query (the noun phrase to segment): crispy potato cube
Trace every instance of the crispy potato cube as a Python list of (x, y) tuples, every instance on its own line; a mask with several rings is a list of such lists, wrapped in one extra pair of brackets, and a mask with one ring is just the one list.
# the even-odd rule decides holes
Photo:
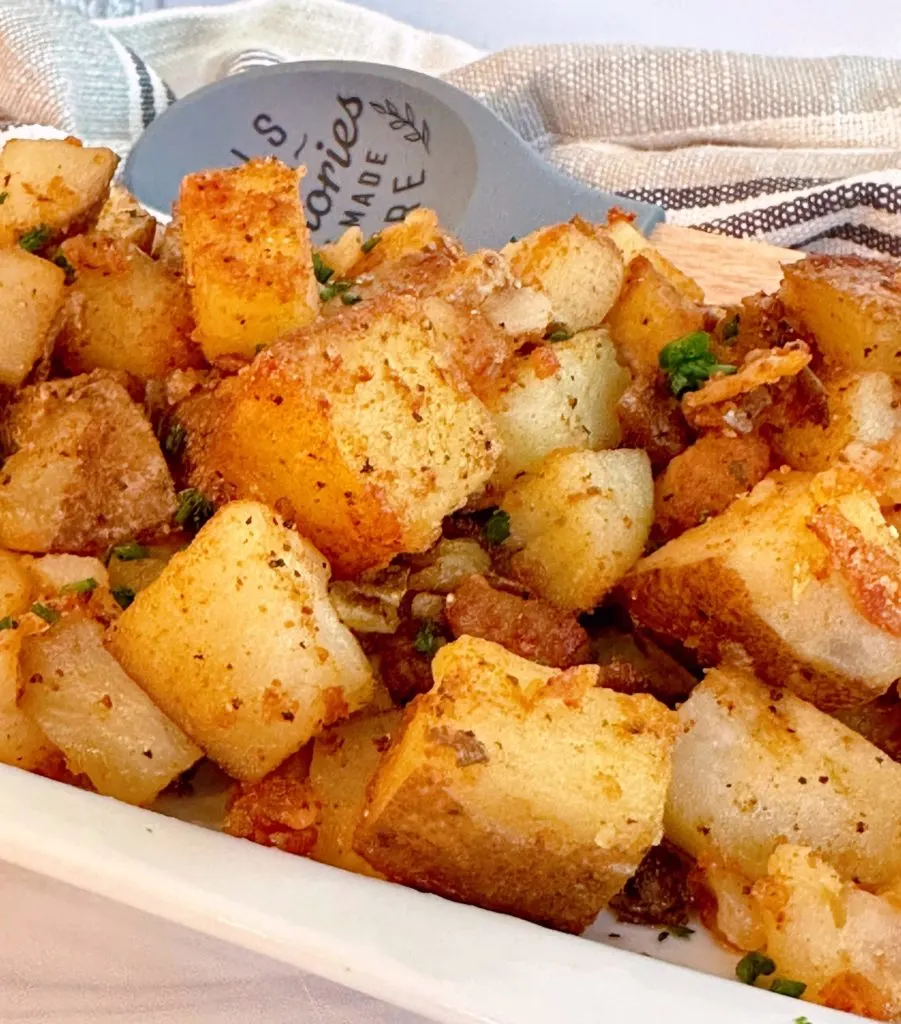
[(879, 260), (850, 255), (846, 256), (813, 255), (784, 267), (784, 281), (779, 294), (790, 321), (813, 334), (818, 349), (828, 363), (851, 370), (862, 371), (881, 371), (891, 374), (901, 374), (901, 263), (893, 260)]
[(665, 821), (666, 837), (703, 863), (713, 862), (753, 880), (766, 874), (769, 855), (786, 839), (812, 847), (847, 878), (855, 878), (868, 885), (887, 885), (901, 875), (901, 766), (844, 725), (789, 692), (768, 687), (742, 669), (725, 667), (711, 671), (677, 712), (685, 730), (676, 743)]
[(543, 597), (566, 609), (591, 610), (643, 554), (653, 519), (654, 491), (649, 459), (643, 451), (625, 449), (598, 452), (565, 450), (553, 451), (530, 474), (516, 481), (503, 497), (501, 507), (511, 516), (511, 546), (520, 548), (510, 559), (515, 574)]
[(192, 339), (193, 323), (188, 292), (183, 281), (133, 245), (105, 236), (80, 236), (65, 242), (61, 250), (75, 269), (75, 278), (68, 290), (68, 317), (55, 349), (63, 365), (72, 373), (85, 373), (97, 368), (127, 371), (142, 379), (163, 377), (175, 370), (204, 365), (202, 355)]
[(175, 509), (175, 496), (171, 476), (149, 423), (117, 378), (100, 373), (39, 384), (24, 390), (5, 416), (2, 426), (7, 448), (14, 451), (5, 462), (0, 483), (0, 544), (20, 551), (100, 553), (110, 545), (166, 524)]
[(415, 253), (422, 252), (429, 247), (448, 248), (460, 253), (460, 246), (442, 228), (435, 211), (428, 208), (420, 208), (410, 211), (402, 222), (386, 226), (378, 234), (377, 242), (349, 268), (349, 275), (354, 277), (374, 272), (384, 264), (393, 263)]
[(665, 345), (690, 333), (703, 329), (705, 322), (705, 309), (670, 283), (645, 255), (636, 255), (626, 269), (624, 283), (616, 301), (607, 316), (606, 323), (622, 360), (633, 372), (656, 375), (659, 370), (659, 354)]
[(354, 834), (362, 813), (368, 785), (403, 715), (399, 710), (389, 710), (379, 714), (359, 716), (327, 730), (314, 741), (310, 778), (312, 795), (321, 808), (317, 839), (310, 855), (318, 861), (358, 873), (381, 877), (353, 848)]
[(0, 251), (0, 316), (4, 325), (3, 333), (0, 337), (0, 383), (14, 387), (21, 385), (39, 358), (48, 354), (62, 321), (62, 312), (65, 294), (64, 271), (52, 263), (16, 247)]
[(337, 576), (348, 577), (388, 563), (397, 553), (427, 550), (439, 535), (442, 518), (460, 507), (488, 481), (498, 456), (490, 415), (434, 351), (432, 328), (413, 299), (394, 298), (351, 309), (344, 317), (325, 321), (262, 352), (248, 370), (223, 384), (196, 424), (186, 419), (191, 480), (206, 493), (214, 494), (222, 479), (237, 496), (258, 498), (283, 512), (329, 559)]
[(821, 861), (811, 849), (785, 844), (776, 849), (769, 861), (769, 877), (755, 884), (753, 896), (761, 908), (766, 934), (766, 954), (775, 961), (779, 975), (806, 983), (805, 1000), (882, 1021), (896, 1020), (901, 1014), (901, 905), (896, 901), (876, 895), (842, 879), (834, 869)]
[(614, 347), (605, 330), (591, 330), (533, 352), (531, 356), (517, 359), (510, 371), (502, 391), (488, 404), (502, 445), (502, 454), (492, 481), (492, 487), (503, 491), (520, 473), (530, 471), (548, 452), (565, 447), (595, 449), (614, 448), (620, 440), (620, 429), (615, 407), (629, 383), (629, 374), (617, 361)]
[(184, 177), (178, 202), (181, 239), (197, 328), (196, 337), (208, 359), (234, 353), (250, 356), (280, 335), (313, 319), (319, 311), (318, 288), (312, 265), (310, 241), (298, 186), (305, 170), (294, 170), (272, 158), (251, 160), (238, 168), (200, 172)]
[(103, 647), (103, 626), (74, 611), (44, 633), (28, 637), (22, 644), (21, 669), (26, 685), (20, 706), (65, 754), (69, 769), (87, 775), (98, 792), (135, 804), (149, 804), (168, 784), (203, 756), (201, 751), (167, 718)]
[(598, 326), (611, 309), (623, 284), (623, 260), (617, 247), (609, 238), (596, 232), (593, 227), (575, 217), (572, 222), (541, 228), (521, 239), (505, 246), (502, 253), (508, 260), (513, 273), (526, 285), (538, 287), (546, 293), (551, 302), (554, 320), (575, 332)]
[(346, 278), (357, 261), (361, 259), (363, 255), (362, 249), (363, 239), (361, 228), (354, 226), (347, 229), (336, 242), (325, 244), (316, 249), (323, 264), (333, 272), (334, 278)]
[(0, 151), (0, 187), (5, 197), (0, 209), (0, 247), (12, 246), (32, 230), (46, 229), (44, 244), (87, 227), (101, 209), (119, 159), (110, 149), (82, 147), (80, 141), (71, 138), (64, 140), (40, 140), (10, 139)]
[(559, 673), (521, 658), (488, 641), (465, 636), (441, 649), (433, 660), (434, 689), (412, 703), (371, 783), (354, 848), (390, 880), (576, 933), (582, 931), (635, 871), (647, 850), (660, 839), (662, 810), (668, 781), (670, 752), (675, 734), (675, 716), (648, 695), (626, 696), (597, 686), (597, 666), (581, 666)]
[(92, 578), (98, 586), (104, 587), (108, 586), (108, 573), (103, 563), (98, 558), (64, 554), (52, 554), (34, 559), (25, 556), (22, 560), (30, 577), (34, 593), (41, 597), (58, 595), (63, 588)]
[(901, 403), (896, 393), (896, 384), (886, 372), (848, 372), (825, 382), (829, 411), (829, 421), (827, 426), (806, 422), (789, 425), (773, 435), (773, 444), (778, 454), (785, 463), (796, 469), (812, 471), (824, 470), (834, 464), (849, 444), (876, 445), (889, 440), (901, 430)]
[(731, 653), (747, 659), (764, 681), (790, 689), (826, 710), (865, 702), (880, 696), (901, 673), (901, 636), (890, 615), (895, 598), (884, 590), (885, 566), (872, 563), (875, 557), (894, 565), (901, 549), (883, 519), (874, 496), (861, 488), (842, 493), (831, 487), (829, 479), (797, 473), (771, 475), (719, 515), (677, 537), (637, 564), (623, 585), (633, 620), (665, 637), (688, 644), (703, 665), (714, 665)]
[(119, 185), (113, 185), (92, 230), (95, 235), (109, 236), (126, 245), (134, 245), (148, 255), (152, 253), (158, 223), (125, 188)]
[(311, 543), (289, 530), (267, 506), (253, 502), (234, 502), (219, 510), (186, 550), (175, 555), (154, 583), (143, 589), (113, 627), (109, 642), (111, 651), (158, 705), (234, 778), (250, 782), (260, 780), (322, 729), (367, 704), (372, 696), (372, 676), (368, 661), (351, 633), (342, 625), (328, 599), (328, 564)]
[(674, 287), (692, 301), (701, 303), (705, 300), (703, 290), (695, 280), (680, 270), (644, 237), (634, 226), (629, 216), (611, 216), (606, 226), (598, 229), (609, 236), (617, 246), (627, 267), (639, 255), (647, 259), (660, 274)]

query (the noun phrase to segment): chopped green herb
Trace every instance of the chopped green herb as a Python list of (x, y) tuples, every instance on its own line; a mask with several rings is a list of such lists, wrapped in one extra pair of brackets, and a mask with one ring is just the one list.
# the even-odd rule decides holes
[(76, 274), (75, 268), (66, 257), (63, 253), (59, 253), (53, 257), (52, 262), (57, 266), (64, 270), (65, 282), (67, 284), (71, 283), (75, 278)]
[(695, 929), (686, 926), (676, 925), (668, 925), (666, 930), (675, 937), (685, 939), (690, 938), (691, 935), (695, 934)]
[(176, 420), (170, 425), (163, 442), (163, 450), (165, 454), (171, 458), (179, 458), (184, 450), (187, 434), (185, 427)]
[(20, 247), (29, 252), (35, 252), (47, 244), (52, 234), (51, 229), (45, 225), (40, 225), (21, 236), (19, 240)]
[(148, 548), (133, 540), (123, 544), (115, 546), (110, 549), (110, 558), (114, 557), (122, 561), (129, 561), (145, 559), (149, 557), (150, 553)]
[(729, 364), (719, 364), (710, 349), (710, 336), (707, 332), (697, 331), (669, 343), (661, 351), (659, 357), (659, 365), (667, 374), (672, 392), (677, 398), (687, 391), (696, 390), (714, 374), (733, 374), (738, 371), (736, 366)]
[(178, 505), (175, 515), (175, 521), (181, 528), (196, 532), (215, 514), (215, 505), (199, 491), (193, 487), (178, 492)]
[(564, 328), (558, 328), (546, 336), (547, 340), (555, 342), (560, 341), (565, 341), (571, 339), (573, 335), (571, 332)]
[(41, 603), (36, 603), (31, 606), (31, 611), (44, 621), (51, 625), (56, 623), (61, 617), (59, 613), (53, 609)]
[(332, 283), (320, 289), (320, 298), (323, 303), (328, 302), (337, 295), (345, 293), (352, 287), (353, 282), (341, 280), (337, 280)]
[(112, 594), (114, 598), (123, 610), (128, 608), (134, 600), (136, 595), (135, 591), (131, 587), (123, 586), (112, 589)]
[(3, 190), (0, 194), (0, 205), (4, 204), (8, 196), (8, 192)]
[(381, 234), (378, 231), (362, 243), (361, 249), (364, 254), (367, 254), (371, 252), (381, 240)]
[(361, 296), (347, 292), (341, 296), (342, 303), (347, 306), (352, 306), (362, 301)]
[(800, 998), (805, 992), (807, 987), (806, 983), (790, 979), (774, 978), (770, 985), (770, 991), (793, 998)]
[(728, 344), (733, 341), (739, 335), (739, 315), (737, 314), (724, 324), (722, 331), (722, 338), (724, 343)]
[(315, 277), (320, 284), (326, 284), (333, 275), (335, 271), (325, 263), (318, 252), (314, 252), (312, 258)]
[(18, 622), (10, 616), (0, 619), (0, 631), (3, 631), (18, 628)]
[(65, 584), (60, 589), (60, 594), (79, 594), (90, 593), (99, 586), (96, 578), (90, 577), (85, 579)]
[(443, 644), (443, 640), (436, 628), (434, 622), (426, 621), (419, 629), (413, 642), (413, 646), (416, 651), (429, 657), (433, 657), (438, 650)]
[(757, 951), (753, 951), (746, 954), (736, 965), (736, 975), (738, 979), (746, 984), (753, 985), (760, 976), (767, 976), (775, 973), (776, 965), (772, 959)]
[(794, 1019), (794, 1024), (811, 1024), (811, 1021), (807, 1017), (802, 1015)]
[(493, 545), (501, 545), (510, 535), (510, 517), (508, 513), (501, 509), (497, 509), (492, 514), (483, 527), (483, 533), (487, 541)]

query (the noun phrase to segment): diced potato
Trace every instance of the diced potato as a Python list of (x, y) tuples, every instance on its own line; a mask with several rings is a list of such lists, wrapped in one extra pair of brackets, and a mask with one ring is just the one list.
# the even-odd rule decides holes
[(897, 261), (847, 256), (813, 255), (785, 267), (783, 284), (779, 294), (790, 320), (813, 334), (817, 347), (828, 363), (854, 371), (881, 371), (891, 374), (901, 374), (901, 270)]
[(659, 841), (676, 717), (648, 695), (626, 696), (597, 686), (597, 666), (580, 666), (560, 673), (520, 658), (489, 641), (463, 637), (439, 651), (432, 663), (436, 686), (411, 705), (373, 779), (355, 842), (356, 851), (393, 881), (574, 932), (581, 932), (632, 874), (651, 845)]
[(459, 245), (443, 231), (435, 211), (427, 208), (418, 208), (410, 211), (402, 222), (387, 226), (379, 232), (377, 243), (350, 268), (351, 276), (372, 273), (384, 264), (400, 260), (404, 257), (425, 250), (430, 246), (451, 248), (459, 252)]
[(614, 347), (605, 330), (590, 330), (547, 347), (546, 355), (557, 364), (549, 374), (544, 362), (531, 357), (519, 358), (509, 372), (504, 389), (489, 405), (502, 447), (502, 454), (492, 481), (493, 488), (504, 490), (520, 473), (530, 471), (548, 452), (565, 447), (595, 449), (614, 448), (620, 440), (620, 429), (615, 406), (629, 383), (629, 372), (618, 364)]
[(901, 633), (893, 618), (896, 598), (885, 573), (901, 556), (901, 548), (882, 517), (875, 496), (854, 484), (847, 494), (832, 486), (832, 476), (793, 473), (770, 475), (746, 497), (737, 499), (726, 511), (673, 540), (637, 564), (624, 583), (630, 613), (637, 622), (667, 638), (687, 644), (703, 665), (714, 665), (731, 654), (747, 659), (763, 681), (787, 687), (826, 710), (866, 702), (882, 694), (901, 673)]
[(64, 140), (40, 140), (10, 139), (0, 151), (0, 187), (5, 197), (0, 207), (0, 247), (12, 246), (29, 232), (42, 230), (44, 244), (87, 227), (97, 215), (106, 197), (119, 158), (108, 148), (85, 148), (78, 140), (71, 138)]
[(714, 863), (752, 879), (766, 875), (769, 856), (786, 839), (812, 847), (847, 878), (869, 885), (886, 885), (901, 876), (901, 766), (853, 731), (791, 693), (766, 686), (742, 669), (728, 667), (712, 670), (677, 712), (685, 730), (676, 743), (664, 825), (667, 837), (702, 863)]
[(68, 290), (68, 316), (56, 348), (61, 362), (72, 373), (88, 372), (97, 368), (127, 371), (140, 378), (164, 377), (173, 371), (203, 365), (203, 357), (192, 339), (193, 323), (188, 292), (184, 282), (135, 246), (106, 236), (81, 236), (65, 242), (61, 250), (75, 269), (75, 278)]
[(350, 310), (344, 317), (323, 321), (296, 338), (288, 338), (261, 353), (248, 370), (223, 383), (196, 423), (182, 417), (188, 429), (187, 450), (193, 484), (214, 497), (224, 480), (228, 493), (259, 498), (282, 512), (327, 555), (338, 577), (351, 577), (366, 569), (387, 564), (396, 554), (426, 550), (439, 535), (442, 519), (482, 489), (494, 467), (498, 453), (489, 414), (447, 368), (432, 348), (432, 330), (414, 299), (390, 298)]
[(93, 229), (93, 234), (109, 236), (127, 245), (133, 245), (149, 255), (152, 251), (155, 239), (157, 224), (155, 220), (125, 188), (119, 185), (112, 185), (106, 201), (101, 209)]
[(98, 792), (135, 804), (150, 803), (160, 791), (199, 759), (202, 753), (149, 699), (139, 686), (128, 677), (113, 657), (103, 647), (103, 627), (74, 611), (44, 633), (29, 637), (22, 644), (21, 669), (26, 685), (20, 706), (65, 754), (70, 770), (86, 774)]
[(810, 849), (788, 844), (779, 847), (769, 860), (769, 877), (754, 886), (754, 896), (763, 911), (766, 933), (766, 953), (776, 964), (779, 975), (806, 983), (805, 1000), (883, 1021), (896, 1020), (901, 1014), (901, 906), (841, 879), (834, 869), (820, 860)]
[(357, 873), (381, 877), (353, 848), (354, 834), (363, 810), (367, 787), (402, 716), (400, 710), (389, 710), (379, 714), (359, 716), (326, 731), (314, 741), (310, 780), (313, 797), (320, 804), (320, 818), (316, 843), (310, 855), (316, 860)]
[(659, 369), (659, 353), (668, 343), (695, 331), (702, 330), (705, 324), (705, 309), (680, 291), (643, 254), (633, 257), (626, 270), (624, 283), (615, 303), (607, 316), (606, 322), (621, 359), (636, 373), (656, 374)]
[(575, 217), (572, 222), (541, 228), (521, 239), (505, 246), (501, 253), (509, 260), (512, 271), (525, 285), (539, 287), (550, 299), (554, 320), (574, 332), (598, 326), (611, 309), (623, 284), (623, 260), (617, 247), (609, 238), (596, 232), (593, 227)]
[(834, 464), (849, 444), (875, 445), (888, 440), (901, 430), (901, 402), (896, 394), (896, 385), (890, 376), (883, 372), (851, 372), (825, 382), (829, 409), (829, 423), (826, 427), (806, 422), (788, 426), (773, 436), (774, 446), (782, 459), (794, 469), (817, 471), (825, 469)]
[(108, 573), (102, 562), (98, 558), (64, 554), (54, 554), (35, 559), (22, 559), (29, 573), (35, 593), (40, 596), (50, 596), (58, 594), (63, 587), (91, 579), (95, 580), (98, 586), (106, 586), (108, 582)]
[(342, 625), (328, 599), (328, 565), (313, 545), (288, 529), (266, 506), (251, 501), (227, 504), (203, 528), (190, 546), (173, 557), (157, 580), (141, 591), (113, 628), (108, 644), (127, 672), (141, 684), (155, 702), (233, 777), (246, 781), (258, 781), (321, 730), (367, 704), (372, 696), (372, 676), (368, 661), (350, 632)]
[(234, 353), (248, 356), (292, 328), (308, 323), (319, 311), (318, 287), (312, 264), (310, 242), (299, 187), (304, 169), (294, 170), (274, 159), (253, 159), (238, 168), (200, 172), (184, 177), (178, 202), (181, 239), (197, 328), (195, 335), (208, 359)]
[(634, 226), (629, 216), (610, 216), (607, 226), (600, 230), (608, 234), (620, 251), (625, 264), (629, 265), (635, 257), (640, 255), (647, 259), (660, 274), (674, 287), (689, 299), (700, 303), (704, 301), (704, 294), (699, 284), (680, 270), (651, 244)]
[(347, 229), (336, 242), (330, 243), (320, 246), (317, 250), (324, 265), (332, 270), (334, 278), (344, 279), (356, 262), (364, 255), (362, 251), (363, 237), (359, 227), (354, 226)]
[(148, 420), (115, 376), (99, 373), (40, 384), (24, 390), (6, 413), (2, 428), (10, 455), (5, 462), (0, 483), (0, 545), (22, 551), (100, 553), (110, 545), (161, 526), (169, 520), (176, 506), (172, 479)]
[(137, 593), (144, 589), (157, 579), (174, 554), (185, 546), (184, 538), (176, 536), (166, 543), (158, 543), (146, 548), (146, 556), (123, 558), (117, 556), (114, 548), (109, 560), (108, 569), (109, 585), (111, 589), (127, 590)]
[(16, 247), (0, 251), (0, 317), (4, 325), (0, 341), (0, 383), (15, 387), (21, 385), (40, 357), (48, 355), (61, 323), (65, 291), (63, 270), (52, 263)]
[(693, 880), (695, 902), (699, 907), (702, 922), (719, 938), (737, 949), (746, 950), (761, 950), (765, 944), (766, 936), (760, 908), (753, 895), (753, 884), (745, 875), (737, 871), (728, 869), (715, 862), (705, 862), (703, 866), (696, 864)]
[(564, 608), (588, 610), (594, 607), (643, 554), (653, 519), (654, 490), (649, 460), (643, 451), (622, 449), (602, 452), (562, 450), (551, 453), (530, 474), (516, 481), (503, 497), (501, 507), (510, 515), (512, 547), (522, 547), (510, 559), (514, 573), (543, 597)]

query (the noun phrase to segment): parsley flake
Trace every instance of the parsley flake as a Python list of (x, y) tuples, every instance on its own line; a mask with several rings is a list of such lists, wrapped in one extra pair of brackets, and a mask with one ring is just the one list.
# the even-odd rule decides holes
[(51, 229), (45, 225), (41, 225), (22, 235), (19, 240), (19, 244), (25, 251), (34, 253), (47, 244), (52, 234)]
[(790, 979), (774, 978), (770, 985), (770, 991), (792, 998), (800, 998), (805, 992), (807, 987), (806, 983)]
[(748, 985), (753, 985), (760, 976), (767, 976), (773, 974), (776, 968), (775, 961), (758, 951), (754, 951), (746, 954), (736, 965), (736, 975), (739, 980)]
[(52, 625), (59, 621), (61, 616), (57, 611), (39, 602), (31, 605), (31, 611), (49, 625)]
[(343, 280), (337, 280), (320, 289), (320, 300), (324, 303), (328, 302), (337, 295), (342, 295), (347, 292), (352, 286), (352, 282)]
[(112, 589), (112, 594), (114, 598), (123, 610), (128, 608), (134, 600), (136, 595), (135, 591), (131, 587), (123, 586)]
[(362, 243), (361, 250), (365, 255), (371, 252), (381, 240), (381, 236), (380, 232), (376, 232), (365, 241)]
[(189, 531), (196, 532), (215, 514), (215, 505), (198, 490), (194, 488), (189, 488), (179, 492), (177, 496), (178, 506), (175, 515), (175, 521), (178, 526)]
[(187, 436), (187, 432), (184, 426), (176, 420), (170, 426), (165, 436), (162, 447), (165, 454), (170, 457), (176, 459), (180, 457), (184, 449)]
[(794, 1019), (794, 1024), (813, 1024), (807, 1017), (802, 1015)]
[(148, 548), (133, 540), (120, 545), (115, 546), (110, 549), (110, 558), (114, 557), (121, 561), (131, 561), (149, 558), (150, 552)]
[(81, 594), (90, 593), (99, 586), (96, 578), (90, 577), (85, 579), (68, 583), (64, 585), (60, 588), (60, 594)]
[(52, 262), (64, 271), (64, 279), (66, 284), (70, 284), (75, 279), (76, 273), (75, 268), (63, 253), (59, 253), (53, 257)]
[(18, 628), (18, 621), (9, 616), (0, 619), (0, 631), (3, 631)]
[(696, 331), (667, 344), (659, 353), (659, 365), (668, 377), (671, 390), (676, 397), (680, 397), (684, 392), (696, 390), (714, 374), (733, 374), (737, 372), (737, 367), (730, 364), (719, 364), (710, 349), (710, 336), (707, 332)]
[(496, 509), (483, 526), (483, 533), (486, 540), (493, 545), (501, 545), (510, 535), (510, 517), (508, 513), (501, 509)]
[(313, 252), (312, 261), (315, 277), (320, 284), (326, 284), (333, 275), (335, 271), (326, 264), (318, 252)]
[(563, 326), (554, 324), (552, 328), (546, 335), (546, 340), (554, 342), (570, 340), (573, 336), (572, 332)]
[(443, 646), (443, 640), (433, 622), (426, 621), (419, 629), (413, 643), (413, 648), (419, 653), (429, 657), (433, 657), (440, 647)]
[(4, 204), (8, 196), (8, 192), (3, 190), (0, 194), (0, 205)]

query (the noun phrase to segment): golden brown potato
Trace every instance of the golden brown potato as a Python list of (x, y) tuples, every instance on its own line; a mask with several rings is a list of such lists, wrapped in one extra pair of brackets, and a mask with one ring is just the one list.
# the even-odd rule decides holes
[(93, 221), (103, 204), (119, 158), (109, 149), (82, 147), (80, 141), (70, 138), (65, 140), (40, 140), (10, 139), (0, 152), (0, 186), (4, 199), (0, 207), (0, 247), (12, 246), (23, 239), (33, 252), (64, 236), (82, 230)]
[(362, 232), (359, 227), (353, 226), (344, 231), (337, 241), (315, 248), (322, 263), (327, 269), (332, 271), (333, 277), (339, 279), (345, 279), (353, 267), (363, 256), (362, 248), (363, 240)]
[(705, 324), (705, 309), (681, 292), (643, 255), (637, 255), (628, 265), (621, 291), (606, 319), (606, 323), (621, 359), (634, 373), (656, 375), (659, 370), (659, 354), (665, 345), (690, 333), (702, 330)]
[(612, 211), (606, 226), (598, 230), (608, 235), (620, 251), (627, 267), (635, 257), (640, 255), (647, 259), (660, 274), (674, 287), (692, 301), (700, 303), (704, 301), (704, 293), (700, 286), (689, 276), (680, 270), (651, 244), (634, 226), (630, 216), (618, 215), (618, 211)]
[(21, 551), (99, 553), (111, 545), (167, 524), (176, 506), (172, 479), (148, 420), (115, 376), (99, 373), (36, 385), (23, 391), (7, 411), (1, 428), (7, 449), (14, 451), (6, 460), (0, 480), (0, 544)]
[(882, 517), (875, 497), (852, 480), (847, 489), (829, 474), (816, 477), (799, 473), (778, 474), (767, 477), (746, 497), (735, 500), (726, 511), (673, 540), (637, 564), (624, 583), (628, 608), (635, 621), (667, 638), (687, 644), (703, 665), (713, 665), (731, 653), (747, 659), (764, 681), (789, 688), (827, 710), (875, 699), (901, 674), (901, 625), (895, 621), (895, 595), (881, 559), (895, 565), (901, 549)]
[(187, 289), (183, 281), (132, 244), (106, 236), (81, 236), (64, 242), (62, 251), (76, 271), (68, 291), (67, 318), (56, 349), (61, 362), (71, 373), (82, 373), (97, 369), (125, 370), (142, 379), (166, 376), (174, 370), (202, 366), (204, 359), (192, 339), (193, 321)]
[(595, 450), (616, 447), (621, 437), (616, 405), (629, 383), (629, 374), (617, 361), (614, 347), (605, 330), (592, 330), (532, 352), (531, 356), (517, 359), (508, 371), (503, 387), (497, 397), (488, 401), (502, 446), (502, 453), (492, 481), (492, 488), (503, 491), (521, 473), (529, 471), (548, 453), (559, 448), (585, 448)]
[(286, 331), (310, 322), (319, 311), (318, 285), (313, 270), (309, 237), (299, 190), (303, 169), (293, 170), (272, 158), (251, 160), (238, 168), (192, 173), (183, 180), (178, 203), (181, 240), (197, 329), (195, 334), (207, 359), (234, 353), (248, 356)]
[(581, 932), (635, 870), (649, 847), (658, 841), (675, 727), (674, 715), (648, 695), (625, 696), (597, 686), (597, 666), (582, 666), (560, 673), (524, 660), (487, 641), (464, 637), (442, 648), (433, 660), (435, 687), (411, 705), (372, 781), (354, 846), (360, 855), (394, 881), (573, 932)]
[(49, 354), (62, 321), (62, 312), (65, 295), (65, 275), (60, 267), (18, 248), (0, 250), (0, 316), (4, 325), (0, 343), (0, 383), (14, 387), (21, 385), (39, 359)]
[(901, 907), (890, 899), (877, 896), (841, 878), (835, 870), (802, 845), (786, 844), (777, 848), (769, 860), (769, 876), (754, 886), (754, 897), (764, 918), (766, 954), (776, 963), (779, 975), (805, 983), (804, 1000), (884, 1021), (896, 1020), (901, 1014)]
[(320, 817), (316, 842), (310, 854), (315, 860), (358, 873), (381, 877), (353, 848), (354, 834), (362, 813), (368, 786), (402, 716), (400, 710), (390, 710), (374, 715), (362, 715), (328, 729), (314, 741), (310, 777), (311, 794), (320, 807)]
[(522, 239), (509, 243), (501, 251), (508, 261), (513, 272), (525, 285), (535, 287), (545, 292), (551, 303), (553, 319), (573, 333), (598, 326), (614, 304), (623, 282), (623, 260), (618, 248), (612, 241), (578, 218), (571, 222), (538, 229)]
[(551, 453), (528, 475), (516, 481), (503, 497), (500, 507), (510, 515), (512, 549), (519, 548), (510, 560), (515, 575), (543, 597), (561, 607), (576, 610), (592, 610), (643, 553), (653, 519), (653, 484), (649, 460), (643, 451), (624, 449), (600, 452), (563, 450)]
[(100, 211), (96, 222), (92, 230), (93, 234), (109, 236), (126, 245), (134, 245), (148, 255), (152, 254), (157, 226), (156, 221), (124, 187), (114, 184), (110, 189), (107, 199)]
[(193, 484), (214, 497), (223, 480), (229, 493), (259, 498), (281, 511), (325, 553), (338, 577), (352, 577), (363, 570), (387, 564), (397, 553), (426, 550), (439, 535), (442, 519), (482, 489), (496, 464), (497, 450), (489, 414), (432, 350), (432, 331), (415, 300), (397, 297), (352, 308), (343, 318), (323, 321), (302, 334), (287, 338), (259, 355), (247, 370), (224, 382), (203, 415), (204, 422), (188, 426), (187, 449)]
[(812, 334), (817, 347), (828, 364), (854, 371), (881, 371), (891, 374), (901, 373), (901, 265), (896, 261), (847, 256), (812, 255), (798, 262), (785, 266), (783, 283), (779, 296), (791, 321)]
[(430, 247), (447, 248), (458, 254), (463, 252), (458, 243), (442, 229), (435, 211), (427, 208), (420, 208), (410, 211), (402, 222), (387, 226), (378, 233), (375, 244), (371, 245), (367, 253), (362, 253), (349, 269), (349, 276), (356, 277), (375, 272), (384, 264), (395, 262), (414, 253), (422, 252)]
[(770, 855), (787, 838), (813, 848), (846, 877), (870, 885), (887, 885), (901, 875), (901, 766), (847, 727), (789, 692), (768, 687), (743, 670), (727, 666), (711, 671), (677, 712), (685, 730), (676, 743), (665, 821), (666, 837), (704, 864), (713, 863), (753, 879), (765, 876)]
[(155, 581), (141, 591), (113, 628), (109, 641), (111, 651), (158, 705), (234, 778), (251, 782), (260, 780), (321, 730), (367, 704), (373, 694), (370, 665), (350, 632), (342, 625), (328, 599), (328, 565), (313, 545), (288, 529), (268, 507), (255, 502), (234, 502), (219, 510), (187, 549), (175, 555)]
[(36, 558), (21, 556), (21, 563), (30, 577), (32, 593), (39, 598), (58, 596), (62, 589), (82, 581), (92, 580), (100, 587), (106, 587), (108, 583), (108, 574), (103, 562), (96, 558), (65, 554), (51, 554)]

